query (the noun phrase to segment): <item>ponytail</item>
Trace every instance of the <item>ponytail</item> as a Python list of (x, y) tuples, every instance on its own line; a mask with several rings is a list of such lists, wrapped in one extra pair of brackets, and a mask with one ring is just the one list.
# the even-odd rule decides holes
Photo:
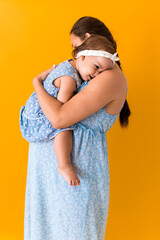
[[(127, 127), (129, 123), (129, 119), (128, 119), (131, 114), (131, 113), (127, 100), (125, 100), (124, 104), (120, 112), (119, 117), (120, 124), (122, 128)], [(117, 63), (121, 70), (122, 70), (121, 64), (120, 61), (117, 61)]]
[(131, 114), (130, 108), (129, 108), (127, 100), (125, 100), (125, 102), (120, 112), (119, 118), (120, 124), (122, 128), (127, 127), (129, 122), (129, 119), (128, 119)]

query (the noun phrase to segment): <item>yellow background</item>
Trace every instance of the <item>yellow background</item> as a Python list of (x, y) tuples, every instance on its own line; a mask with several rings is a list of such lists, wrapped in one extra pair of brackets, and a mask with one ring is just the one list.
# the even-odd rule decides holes
[(0, 85), (0, 101), (1, 121), (0, 125), (1, 140), (0, 195), (0, 240), (23, 240), (24, 205), (28, 155), (28, 143), (22, 138), (19, 128), (19, 114), (20, 106), (24, 104), (33, 91), (32, 79), (40, 72), (71, 57), (71, 48), (69, 32), (74, 22), (84, 15), (96, 17), (106, 24), (111, 31), (118, 45), (118, 52), (124, 73), (128, 81), (128, 100), (132, 113), (128, 130), (121, 129), (118, 120), (107, 134), (110, 174), (110, 200), (109, 211), (105, 236), (107, 240), (160, 240), (160, 163), (159, 136), (160, 130), (158, 122), (159, 118), (160, 90), (159, 66), (158, 62), (160, 54), (159, 47), (160, 39), (158, 9), (158, 1), (128, 1), (123, 0), (105, 1), (83, 0), (79, 1), (23, 0), (6, 0), (0, 2)]

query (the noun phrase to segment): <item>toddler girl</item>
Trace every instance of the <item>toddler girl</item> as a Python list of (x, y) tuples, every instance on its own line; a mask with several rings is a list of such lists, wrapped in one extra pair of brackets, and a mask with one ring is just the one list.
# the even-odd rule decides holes
[[(110, 69), (114, 66), (115, 61), (119, 61), (119, 59), (116, 55), (115, 50), (109, 40), (102, 36), (96, 35), (91, 35), (87, 40), (73, 51), (74, 60), (72, 59), (67, 60), (59, 64), (56, 68), (51, 71), (43, 83), (46, 91), (52, 96), (56, 98), (63, 103), (69, 100), (74, 94), (74, 93), (81, 83), (83, 78), (84, 81), (89, 81), (101, 72), (105, 70)], [(70, 185), (74, 186), (74, 182), (80, 185), (80, 181), (77, 175), (72, 166), (70, 157), (72, 149), (72, 130), (77, 126), (75, 125), (67, 128), (59, 129), (55, 129), (43, 113), (39, 104), (38, 99), (35, 92), (34, 92), (27, 101), (25, 106), (21, 106), (20, 117), (20, 127), (22, 135), (27, 141), (32, 142), (39, 142), (48, 141), (54, 138), (54, 149), (58, 162), (58, 171)]]

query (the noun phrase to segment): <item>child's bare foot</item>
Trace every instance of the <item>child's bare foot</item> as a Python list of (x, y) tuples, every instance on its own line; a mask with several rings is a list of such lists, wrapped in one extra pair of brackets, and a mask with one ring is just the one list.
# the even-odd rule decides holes
[(68, 163), (70, 164), (63, 165), (65, 166), (58, 167), (58, 171), (64, 178), (69, 184), (71, 186), (81, 185), (80, 184), (80, 180), (77, 175), (72, 165), (73, 164)]

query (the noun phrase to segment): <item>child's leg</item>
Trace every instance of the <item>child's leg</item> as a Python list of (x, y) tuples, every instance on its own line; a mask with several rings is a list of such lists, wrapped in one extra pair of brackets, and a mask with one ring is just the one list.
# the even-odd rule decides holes
[(59, 133), (54, 139), (54, 149), (58, 162), (58, 171), (65, 179), (70, 185), (76, 186), (77, 184), (80, 185), (80, 181), (71, 163), (71, 159), (72, 143), (72, 131), (70, 130), (66, 130), (64, 131)]

